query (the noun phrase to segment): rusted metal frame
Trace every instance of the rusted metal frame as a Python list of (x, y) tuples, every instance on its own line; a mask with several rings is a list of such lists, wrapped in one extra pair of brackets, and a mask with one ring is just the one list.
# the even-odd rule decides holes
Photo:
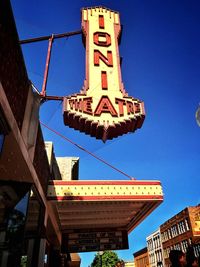
[(40, 96), (44, 101), (49, 100), (63, 101), (63, 98), (65, 97), (59, 96), (44, 96), (40, 94)]
[[(48, 40), (53, 36), (51, 35), (47, 35), (49, 36), (45, 36), (34, 38), (33, 38), (22, 40), (19, 41), (20, 44), (26, 44), (36, 42)], [(54, 39), (62, 38), (71, 36), (81, 34), (82, 32), (82, 30), (77, 31), (69, 32), (58, 34), (54, 34)]]
[(55, 96), (47, 96), (46, 93), (47, 82), (49, 70), (49, 68), (51, 56), (52, 47), (54, 39), (62, 38), (71, 36), (79, 34), (83, 33), (82, 32), (82, 30), (78, 30), (80, 31), (69, 32), (60, 34), (54, 34), (47, 36), (40, 37), (23, 40), (19, 41), (20, 44), (25, 44), (29, 43), (42, 41), (49, 40), (48, 49), (47, 53), (45, 69), (43, 82), (42, 89), (40, 96), (45, 100), (56, 100), (63, 101), (63, 97)]
[(49, 67), (51, 54), (53, 41), (54, 40), (54, 36), (53, 34), (49, 40), (48, 50), (47, 55), (45, 69), (43, 83), (42, 87), (42, 91), (41, 91), (40, 95), (46, 97), (46, 90), (48, 75), (49, 71)]

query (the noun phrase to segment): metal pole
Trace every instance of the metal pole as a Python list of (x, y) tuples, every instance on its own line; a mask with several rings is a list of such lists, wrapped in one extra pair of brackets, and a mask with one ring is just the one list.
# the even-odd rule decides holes
[(63, 98), (65, 97), (61, 96), (44, 96), (40, 94), (41, 98), (43, 98), (45, 100), (52, 100), (63, 101)]
[(51, 55), (52, 45), (54, 37), (53, 35), (52, 35), (49, 40), (48, 50), (47, 55), (45, 69), (43, 82), (41, 94), (44, 97), (46, 97), (46, 91), (47, 81), (49, 69), (50, 59)]
[[(33, 38), (22, 40), (19, 41), (20, 44), (26, 44), (36, 42), (48, 40), (53, 36), (51, 35), (47, 35), (49, 36), (45, 36)], [(80, 30), (78, 31), (69, 32), (58, 34), (54, 34), (54, 39), (62, 38), (71, 36), (79, 34), (83, 33), (82, 32), (82, 30)]]

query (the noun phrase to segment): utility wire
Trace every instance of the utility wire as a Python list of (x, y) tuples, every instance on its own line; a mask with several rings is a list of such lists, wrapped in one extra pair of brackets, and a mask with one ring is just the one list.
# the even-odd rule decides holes
[(135, 178), (134, 178), (122, 171), (115, 167), (99, 157), (94, 154), (81, 146), (74, 142), (57, 131), (51, 128), (42, 122), (40, 120), (41, 125), (42, 125), (46, 128), (59, 136), (63, 139), (69, 142), (85, 152), (89, 154), (93, 157), (105, 164), (111, 168), (117, 171), (127, 177), (131, 180), (135, 180)]

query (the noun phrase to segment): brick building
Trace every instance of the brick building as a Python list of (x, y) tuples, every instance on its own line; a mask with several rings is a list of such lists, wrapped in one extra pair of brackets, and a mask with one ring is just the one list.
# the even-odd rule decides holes
[(188, 246), (193, 246), (195, 255), (198, 257), (200, 254), (200, 205), (192, 207), (187, 207), (183, 210), (171, 218), (160, 226), (160, 229), (163, 249), (163, 253), (166, 267), (170, 266), (169, 256), (170, 250), (175, 249), (181, 250), (186, 253)]
[(149, 259), (147, 247), (146, 247), (142, 249), (133, 254), (134, 258), (135, 267), (147, 267), (151, 266), (149, 264)]
[[(200, 255), (200, 204), (196, 206), (187, 207), (161, 225), (160, 225), (159, 229), (155, 231), (146, 238), (149, 266), (154, 267), (162, 266), (165, 267), (170, 267), (169, 252), (174, 249), (184, 251), (182, 252), (186, 253), (189, 247), (193, 249), (194, 255), (198, 258)], [(146, 248), (141, 250), (134, 253), (135, 263), (139, 266), (145, 266), (144, 260), (146, 256)]]

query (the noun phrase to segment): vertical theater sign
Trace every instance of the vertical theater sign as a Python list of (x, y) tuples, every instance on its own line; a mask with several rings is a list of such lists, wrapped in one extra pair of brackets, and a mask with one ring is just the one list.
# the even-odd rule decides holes
[(82, 22), (83, 40), (86, 50), (86, 76), (82, 90), (78, 93), (64, 98), (63, 106), (64, 122), (68, 126), (102, 140), (105, 141), (119, 136), (129, 132), (133, 132), (142, 126), (145, 117), (144, 104), (142, 101), (128, 95), (125, 90), (122, 80), (121, 74), (119, 50), (118, 46), (121, 32), (119, 13), (102, 7), (82, 8)]

